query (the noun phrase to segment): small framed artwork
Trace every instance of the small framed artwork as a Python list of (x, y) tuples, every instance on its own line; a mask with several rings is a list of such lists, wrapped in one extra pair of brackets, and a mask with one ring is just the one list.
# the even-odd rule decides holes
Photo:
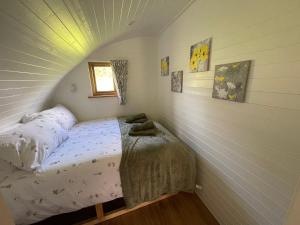
[(246, 86), (248, 78), (249, 70), (250, 72), (251, 61), (240, 61), (242, 62), (228, 63), (230, 64), (217, 65), (215, 68), (215, 73), (213, 89), (212, 97), (214, 98), (221, 99), (238, 102), (244, 102), (245, 100)]
[(208, 71), (209, 69), (210, 56), (211, 48), (211, 44), (212, 38), (208, 38), (208, 39), (202, 41), (196, 44), (191, 46), (190, 51), (190, 63), (189, 61), (190, 72), (199, 72)]
[(182, 93), (183, 77), (183, 71), (174, 71), (176, 72), (172, 72), (171, 77), (171, 91), (173, 92), (177, 92)]
[(166, 57), (161, 59), (161, 76), (168, 76), (169, 74), (169, 56)]

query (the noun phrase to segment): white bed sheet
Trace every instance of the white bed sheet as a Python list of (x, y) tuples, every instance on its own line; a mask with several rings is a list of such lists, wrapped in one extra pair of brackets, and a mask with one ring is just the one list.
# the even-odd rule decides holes
[(16, 169), (4, 162), (0, 162), (0, 190), (13, 214), (16, 224), (30, 224), (44, 219), (53, 215), (72, 211), (98, 203), (109, 201), (122, 196), (122, 192), (119, 171), (119, 166), (122, 152), (120, 131), (117, 119), (106, 119), (86, 122), (77, 124), (70, 132), (69, 139), (62, 144), (43, 164), (37, 173), (30, 173)]

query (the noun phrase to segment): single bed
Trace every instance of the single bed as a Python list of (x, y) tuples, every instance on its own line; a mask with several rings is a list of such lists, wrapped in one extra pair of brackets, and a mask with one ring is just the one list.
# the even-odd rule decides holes
[(39, 170), (35, 173), (23, 171), (16, 168), (3, 161), (0, 162), (0, 190), (10, 208), (11, 208), (16, 224), (30, 224), (44, 219), (51, 216), (76, 210), (102, 202), (106, 202), (122, 196), (122, 191), (119, 170), (119, 166), (122, 153), (120, 129), (116, 118), (112, 118), (79, 123), (72, 128), (69, 134), (69, 138), (52, 153)]

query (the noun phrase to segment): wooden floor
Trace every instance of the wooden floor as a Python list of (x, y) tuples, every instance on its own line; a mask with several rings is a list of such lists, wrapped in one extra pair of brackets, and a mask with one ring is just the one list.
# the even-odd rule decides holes
[(195, 194), (180, 193), (180, 194), (174, 196), (169, 198), (129, 213), (105, 222), (101, 223), (101, 225), (219, 225), (218, 223), (201, 201)]

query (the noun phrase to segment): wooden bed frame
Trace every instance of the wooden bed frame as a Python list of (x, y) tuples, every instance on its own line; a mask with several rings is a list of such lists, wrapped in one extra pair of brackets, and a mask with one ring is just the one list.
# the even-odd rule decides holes
[(95, 205), (96, 215), (96, 217), (82, 222), (77, 224), (78, 225), (94, 225), (99, 224), (103, 222), (117, 217), (134, 211), (141, 208), (160, 201), (167, 198), (174, 196), (176, 194), (171, 194), (173, 195), (164, 195), (159, 198), (155, 200), (142, 203), (137, 206), (133, 208), (128, 209), (124, 207), (125, 208), (118, 209), (105, 214), (103, 210), (103, 206), (102, 203)]

